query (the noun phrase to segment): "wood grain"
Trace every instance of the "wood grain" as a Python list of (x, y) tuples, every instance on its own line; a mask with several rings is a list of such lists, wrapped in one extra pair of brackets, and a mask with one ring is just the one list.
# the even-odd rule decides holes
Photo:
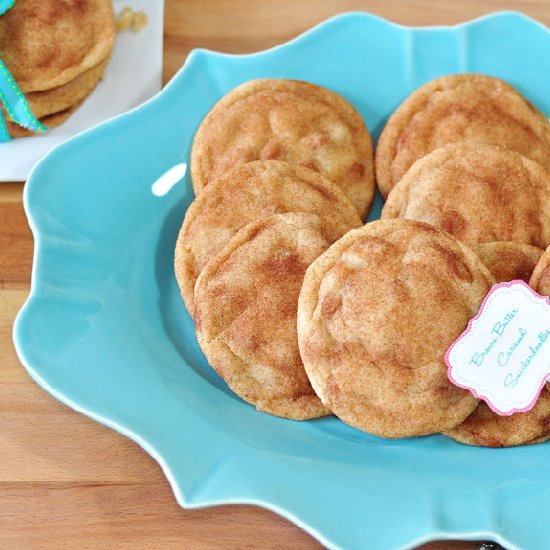
[[(22, 207), (22, 184), (0, 184), (0, 548), (181, 548), (228, 549), (264, 548), (299, 549), (320, 548), (319, 544), (303, 531), (272, 513), (254, 507), (234, 506), (204, 510), (183, 510), (178, 506), (158, 465), (133, 442), (65, 407), (38, 387), (19, 364), (11, 339), (12, 322), (28, 292), (32, 260), (32, 238)], [(498, 9), (518, 9), (550, 26), (549, 0), (513, 1), (508, 2), (468, 0), (418, 0), (405, 2), (394, 0), (215, 0), (166, 0), (164, 59), (164, 78), (166, 82), (177, 71), (192, 48), (201, 47), (239, 53), (261, 50), (291, 38), (327, 17), (343, 11), (367, 10), (404, 25), (454, 24)], [(465, 542), (443, 542), (426, 545), (424, 549), (437, 550), (473, 549), (476, 544)]]
[(503, 10), (519, 10), (550, 26), (550, 5), (548, 0), (526, 0), (520, 1), (480, 0), (407, 0), (320, 0), (198, 0), (172, 1), (166, 0), (164, 75), (165, 81), (169, 80), (181, 66), (191, 49), (199, 47), (234, 53), (247, 53), (264, 49), (288, 40), (318, 23), (336, 14), (348, 11), (367, 11), (400, 24), (415, 26), (456, 24), (491, 12)]
[(32, 262), (33, 243), (31, 232), (27, 224), (26, 217), (22, 207), (22, 189), (21, 184), (0, 183), (1, 187), (0, 202), (0, 289), (9, 288), (27, 289), (29, 285)]
[(0, 483), (0, 531), (5, 548), (163, 548), (200, 548), (209, 549), (232, 548), (256, 548), (259, 541), (267, 541), (261, 547), (305, 549), (322, 547), (306, 534), (272, 513), (257, 508), (236, 506), (198, 511), (187, 511), (173, 505), (173, 496), (167, 484), (161, 477), (148, 483), (130, 482), (76, 482), (72, 483), (50, 482)]

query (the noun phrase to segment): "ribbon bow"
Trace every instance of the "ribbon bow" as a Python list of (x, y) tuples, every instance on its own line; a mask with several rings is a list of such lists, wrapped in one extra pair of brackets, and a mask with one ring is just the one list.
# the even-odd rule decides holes
[[(10, 118), (17, 124), (32, 131), (42, 133), (48, 130), (32, 113), (22, 91), (16, 83), (11, 74), (0, 58), (0, 100)], [(8, 132), (3, 115), (0, 109), (0, 142), (10, 141), (11, 137)], [(16, 0), (0, 0), (0, 16), (7, 12), (14, 4)]]

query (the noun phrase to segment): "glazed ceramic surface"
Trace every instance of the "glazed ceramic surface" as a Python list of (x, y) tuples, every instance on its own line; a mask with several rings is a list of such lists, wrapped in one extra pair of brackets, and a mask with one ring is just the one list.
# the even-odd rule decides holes
[[(481, 72), (508, 80), (545, 112), (550, 114), (550, 33), (545, 27), (517, 13), (500, 13), (451, 28), (404, 28), (361, 12), (334, 18), (287, 44), (257, 54), (236, 56), (196, 50), (163, 92), (139, 108), (77, 136), (54, 150), (34, 169), (25, 189), (25, 205), (36, 243), (31, 293), (14, 326), (14, 338), (20, 359), (36, 381), (63, 402), (135, 440), (160, 463), (180, 504), (190, 508), (233, 503), (251, 503), (271, 509), (297, 523), (330, 548), (406, 549), (426, 541), (440, 538), (493, 539), (510, 548), (548, 548), (548, 536), (545, 527), (550, 509), (550, 444), (500, 450), (469, 448), (442, 436), (392, 441), (372, 437), (331, 418), (301, 423), (264, 415), (234, 396), (208, 365), (197, 344), (193, 324), (182, 303), (173, 273), (173, 251), (177, 233), (193, 194), (186, 166), (194, 133), (203, 117), (219, 98), (241, 82), (258, 77), (302, 78), (341, 93), (357, 108), (376, 138), (392, 110), (414, 89), (436, 76), (460, 72)], [(378, 218), (382, 201), (378, 198), (370, 219)]]

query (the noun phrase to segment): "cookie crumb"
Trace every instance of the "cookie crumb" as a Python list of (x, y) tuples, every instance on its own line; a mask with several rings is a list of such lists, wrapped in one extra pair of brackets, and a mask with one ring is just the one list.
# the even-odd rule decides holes
[(125, 6), (119, 14), (116, 21), (116, 26), (117, 32), (123, 32), (127, 30), (131, 27), (133, 19), (133, 12), (131, 8)]
[(117, 32), (124, 32), (130, 29), (134, 32), (139, 32), (148, 24), (148, 16), (142, 11), (135, 11), (128, 7), (124, 7), (119, 14), (116, 21)]
[(132, 28), (134, 32), (138, 32), (146, 26), (148, 22), (148, 18), (146, 14), (141, 11), (139, 11), (134, 13)]

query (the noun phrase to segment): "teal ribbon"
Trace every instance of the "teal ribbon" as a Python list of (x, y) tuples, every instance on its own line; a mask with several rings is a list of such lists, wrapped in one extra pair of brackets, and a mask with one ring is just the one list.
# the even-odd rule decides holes
[(14, 5), (15, 1), (16, 0), (0, 0), (0, 15), (2, 15), (6, 12)]
[[(10, 72), (0, 58), (0, 100), (10, 118), (17, 124), (29, 130), (40, 133), (47, 131), (47, 129), (33, 114), (23, 93), (13, 78)], [(11, 137), (8, 132), (2, 112), (0, 110), (0, 142), (10, 141)], [(9, 10), (14, 4), (16, 0), (0, 0), (0, 16)]]

